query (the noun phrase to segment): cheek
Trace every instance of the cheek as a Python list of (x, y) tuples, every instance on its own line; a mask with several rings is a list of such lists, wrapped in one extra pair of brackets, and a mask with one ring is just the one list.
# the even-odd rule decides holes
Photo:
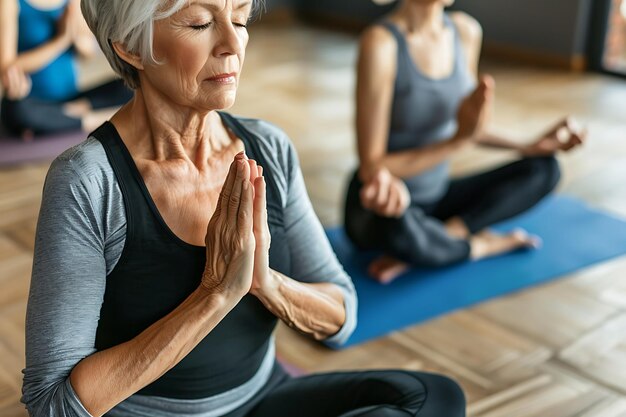
[(207, 61), (209, 53), (206, 43), (201, 41), (201, 37), (195, 37), (170, 35), (169, 37), (155, 37), (154, 44), (154, 52), (156, 60), (160, 63), (153, 73), (160, 78), (164, 84), (169, 84), (173, 82), (177, 82), (181, 88), (192, 88), (197, 82), (197, 76), (202, 70)]

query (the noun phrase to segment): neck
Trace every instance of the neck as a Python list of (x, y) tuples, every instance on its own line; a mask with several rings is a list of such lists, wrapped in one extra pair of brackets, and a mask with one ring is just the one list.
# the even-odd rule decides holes
[(427, 2), (416, 0), (405, 0), (400, 7), (397, 15), (407, 24), (407, 30), (411, 33), (419, 32), (437, 34), (441, 32), (444, 28), (443, 22), (444, 6), (440, 1), (433, 1)]
[(120, 132), (124, 131), (127, 144), (133, 149), (133, 156), (159, 161), (178, 159), (187, 159), (199, 167), (204, 166), (209, 158), (231, 144), (232, 141), (221, 121), (219, 114), (215, 111), (202, 111), (176, 103), (156, 90), (147, 86), (136, 90), (133, 100), (123, 107), (111, 120)]

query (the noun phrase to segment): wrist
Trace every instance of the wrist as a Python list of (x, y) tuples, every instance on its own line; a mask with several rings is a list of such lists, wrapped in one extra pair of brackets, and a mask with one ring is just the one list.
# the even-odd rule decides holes
[(453, 148), (453, 150), (457, 150), (465, 147), (473, 143), (473, 137), (461, 134), (457, 132), (452, 138), (448, 140), (448, 142), (449, 146)]
[(257, 286), (251, 286), (250, 293), (265, 303), (268, 300), (276, 298), (283, 280), (283, 277), (278, 273), (269, 268), (263, 280), (259, 280), (260, 284)]
[(359, 167), (358, 176), (360, 181), (364, 184), (368, 184), (372, 180), (379, 168), (375, 164), (371, 163), (363, 164)]
[(200, 284), (191, 295), (190, 298), (192, 302), (201, 306), (208, 311), (223, 310), (229, 311), (231, 309), (240, 301), (243, 296), (225, 291), (217, 291)]
[(55, 38), (53, 38), (53, 41), (57, 44), (60, 49), (64, 50), (69, 49), (72, 45), (72, 40), (68, 33), (59, 33), (61, 34), (57, 34)]

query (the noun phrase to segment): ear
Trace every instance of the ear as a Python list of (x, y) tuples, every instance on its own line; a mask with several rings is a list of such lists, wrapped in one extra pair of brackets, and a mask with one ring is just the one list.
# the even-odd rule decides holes
[(141, 57), (135, 54), (128, 51), (125, 46), (119, 42), (112, 42), (112, 46), (117, 55), (124, 61), (138, 70), (143, 70), (144, 68)]

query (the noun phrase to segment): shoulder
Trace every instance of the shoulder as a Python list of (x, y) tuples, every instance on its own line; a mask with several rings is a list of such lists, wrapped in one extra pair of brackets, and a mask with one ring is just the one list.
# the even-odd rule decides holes
[(464, 43), (478, 43), (482, 42), (483, 31), (479, 22), (467, 13), (458, 11), (460, 12), (455, 12), (449, 13), (449, 16), (455, 25), (458, 31), (460, 36)]
[(8, 25), (15, 25), (16, 19), (19, 13), (19, 5), (18, 0), (2, 0), (0, 3), (0, 28), (10, 27)]
[(265, 147), (282, 148), (291, 146), (291, 141), (286, 132), (274, 124), (270, 122), (259, 119), (236, 116), (234, 116), (249, 132), (258, 137), (261, 141), (261, 145)]
[(397, 53), (397, 42), (393, 35), (389, 29), (380, 24), (375, 24), (365, 29), (360, 37), (359, 43), (360, 55), (377, 59), (379, 58), (384, 59), (393, 58)]
[(385, 48), (394, 49), (398, 46), (394, 36), (390, 30), (382, 24), (378, 23), (370, 26), (365, 29), (360, 36), (359, 42), (361, 47), (372, 48)]
[(19, 1), (17, 0), (3, 0), (1, 1), (0, 2), (0, 13), (4, 13), (4, 12), (13, 14), (19, 12)]
[(66, 182), (76, 185), (81, 184), (85, 186), (92, 184), (96, 184), (113, 175), (113, 171), (105, 152), (100, 142), (92, 136), (81, 143), (70, 148), (57, 157), (52, 163), (47, 176), (47, 181), (61, 176)]
[(105, 211), (115, 205), (119, 205), (121, 198), (119, 187), (112, 167), (100, 142), (92, 136), (83, 142), (65, 151), (53, 161), (47, 174), (44, 187), (44, 201), (63, 199), (69, 206), (74, 202), (84, 207), (88, 206), (97, 211)]

